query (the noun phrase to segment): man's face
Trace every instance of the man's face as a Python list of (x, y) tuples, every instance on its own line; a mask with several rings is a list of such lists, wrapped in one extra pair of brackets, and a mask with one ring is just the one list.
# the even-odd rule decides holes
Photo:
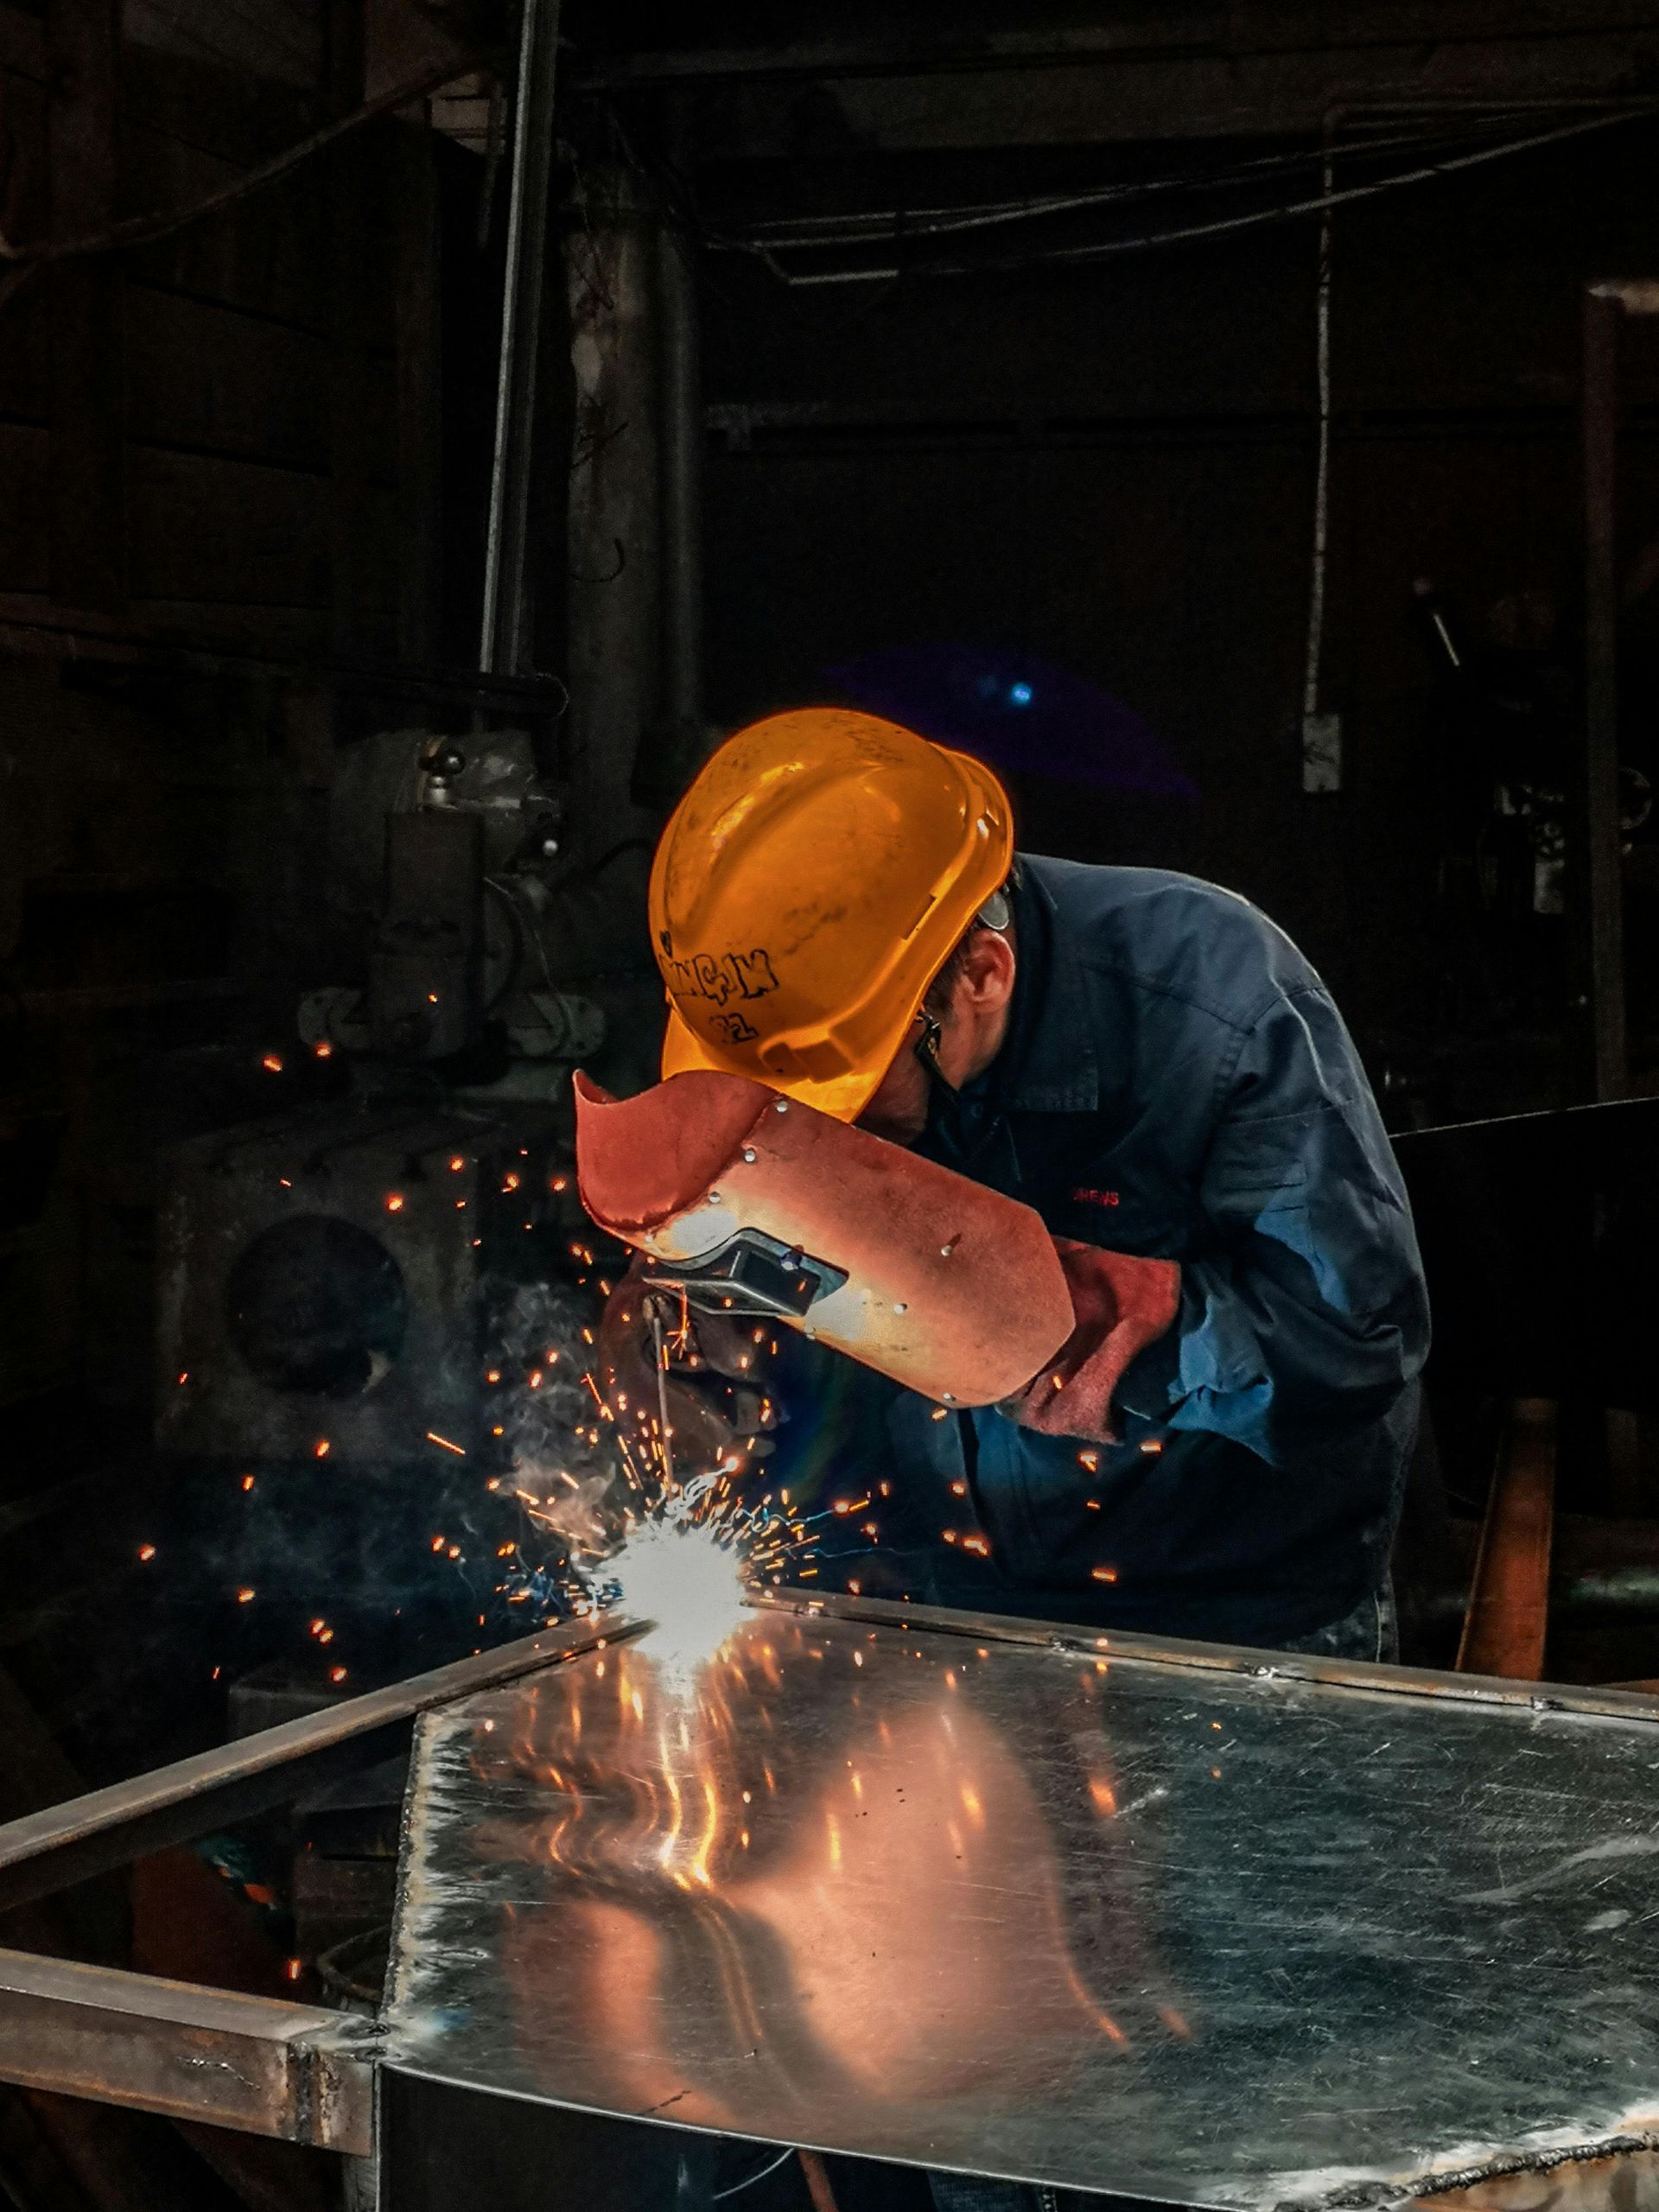
[[(983, 1071), (1000, 1050), (1007, 1031), (1015, 968), (1014, 948), (1006, 934), (983, 927), (976, 931), (939, 1018), (938, 1065), (946, 1081), (957, 1090)], [(888, 1141), (905, 1145), (914, 1143), (927, 1125), (931, 1078), (916, 1050), (925, 1033), (924, 1017), (918, 1015), (856, 1124)]]
[(857, 1125), (890, 1141), (904, 1145), (913, 1143), (925, 1128), (929, 1104), (930, 1078), (915, 1050), (925, 1031), (922, 1018), (918, 1015), (895, 1058), (858, 1119)]

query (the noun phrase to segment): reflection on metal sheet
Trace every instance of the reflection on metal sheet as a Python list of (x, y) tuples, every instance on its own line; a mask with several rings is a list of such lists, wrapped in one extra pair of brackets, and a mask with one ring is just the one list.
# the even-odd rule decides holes
[(429, 1717), (417, 1751), (389, 2022), (388, 2062), (402, 2069), (531, 2098), (880, 2157), (1201, 2205), (1364, 2202), (1543, 2152), (1659, 2137), (1659, 1976), (1644, 1919), (1659, 1919), (1659, 1727), (1652, 1721), (1349, 1688), (774, 1611), (748, 1619), (688, 1695), (664, 1684), (645, 1644), (620, 1645)]

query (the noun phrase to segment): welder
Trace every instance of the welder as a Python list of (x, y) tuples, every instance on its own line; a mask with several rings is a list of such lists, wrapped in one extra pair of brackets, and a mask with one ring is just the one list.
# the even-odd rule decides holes
[(1073, 1296), (1075, 1327), (1063, 1363), (997, 1405), (954, 1413), (808, 1344), (761, 1389), (738, 1387), (731, 1332), (709, 1327), (677, 1363), (676, 1385), (725, 1399), (718, 1416), (772, 1443), (769, 1483), (882, 1478), (878, 1541), (840, 1562), (866, 1592), (1252, 1644), (1383, 1656), (1393, 1648), (1388, 1558), (1416, 1422), (1428, 1321), (1421, 1269), (1403, 1187), (1355, 1046), (1319, 976), (1281, 931), (1240, 896), (1174, 873), (1015, 855), (1007, 797), (982, 764), (872, 716), (827, 708), (772, 715), (732, 737), (708, 761), (664, 830), (652, 872), (651, 925), (671, 1004), (663, 1074), (720, 1069), (874, 1133), (1033, 1207), (1053, 1237)]

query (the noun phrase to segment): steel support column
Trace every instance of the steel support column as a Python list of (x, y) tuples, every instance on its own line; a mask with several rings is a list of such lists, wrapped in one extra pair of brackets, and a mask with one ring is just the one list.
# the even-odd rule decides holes
[(568, 509), (568, 677), (572, 702), (566, 723), (575, 823), (589, 845), (609, 845), (654, 825), (635, 808), (632, 783), (640, 746), (661, 713), (662, 634), (658, 216), (635, 174), (620, 168), (585, 173), (579, 196), (567, 211), (566, 274), (569, 298), (575, 416)]
[(513, 124), (509, 219), (480, 654), (484, 673), (519, 674), (529, 669), (531, 613), (527, 582), (531, 464), (536, 411), (549, 196), (554, 156), (554, 111), (560, 0), (522, 0), (520, 50)]
[(658, 279), (662, 327), (662, 504), (664, 711), (671, 749), (677, 755), (696, 755), (702, 730), (702, 466), (703, 428), (696, 239), (687, 232), (664, 226), (659, 235)]

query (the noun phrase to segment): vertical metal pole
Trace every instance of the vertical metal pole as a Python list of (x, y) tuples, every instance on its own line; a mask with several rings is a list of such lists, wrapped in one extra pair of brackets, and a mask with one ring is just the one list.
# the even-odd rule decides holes
[[(1331, 325), (1333, 232), (1332, 209), (1325, 206), (1319, 231), (1316, 300), (1316, 367), (1318, 404), (1318, 435), (1313, 541), (1302, 706), (1303, 789), (1310, 792), (1340, 788), (1340, 741), (1337, 727), (1319, 718), (1328, 550), (1330, 455), (1332, 425)], [(1334, 188), (1334, 118), (1326, 117), (1321, 191), (1327, 201)]]
[(509, 219), (480, 654), (482, 672), (525, 673), (529, 645), (526, 573), (529, 478), (533, 435), (549, 195), (554, 151), (553, 124), (560, 0), (522, 0), (520, 51), (513, 123)]
[(1529, 1400), (1513, 1402), (1509, 1412), (1484, 1521), (1471, 1594), (1455, 1664), (1458, 1671), (1537, 1681), (1542, 1676), (1547, 1639), (1556, 1465), (1557, 1408), (1553, 1402)]
[(442, 659), (442, 341), (438, 181), (434, 132), (405, 125), (399, 126), (395, 172), (397, 199), (392, 240), (397, 381), (398, 643), (405, 660), (429, 665)]
[[(659, 214), (654, 197), (633, 171), (594, 167), (580, 178), (564, 239), (569, 308), (575, 431), (568, 498), (567, 676), (571, 703), (563, 727), (573, 821), (597, 850), (628, 835), (654, 832), (657, 823), (634, 802), (633, 772), (662, 711), (662, 443)], [(637, 920), (617, 906), (618, 925), (637, 931)]]
[(662, 454), (664, 716), (683, 747), (690, 749), (700, 735), (702, 714), (702, 477), (703, 435), (696, 244), (689, 234), (664, 225), (659, 235), (658, 296), (663, 333)]
[(1616, 287), (1592, 285), (1586, 293), (1583, 358), (1583, 443), (1586, 514), (1585, 741), (1580, 815), (1582, 865), (1579, 874), (1584, 1006), (1588, 1017), (1592, 1098), (1604, 1101), (1625, 1095), (1628, 1071), (1624, 960), (1617, 660), (1618, 599), (1615, 545), (1618, 346), (1623, 307)]
[(665, 1490), (671, 1495), (676, 1489), (668, 1393), (669, 1360), (660, 1302), (653, 1297), (649, 1305), (655, 1361), (660, 1435), (660, 1458)]

